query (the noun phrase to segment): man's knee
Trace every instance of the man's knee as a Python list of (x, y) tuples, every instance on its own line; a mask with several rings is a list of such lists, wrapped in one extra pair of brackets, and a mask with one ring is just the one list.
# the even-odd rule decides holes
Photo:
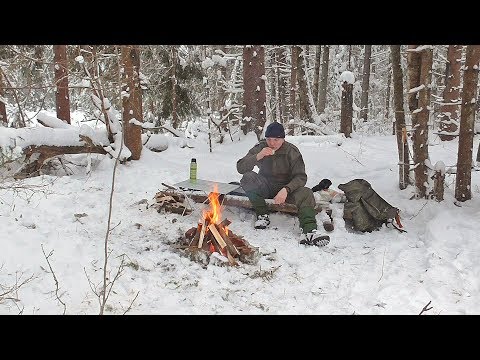
[(249, 191), (255, 189), (259, 187), (259, 182), (258, 175), (257, 173), (253, 171), (249, 171), (249, 172), (244, 173), (240, 181), (240, 184), (245, 191)]
[(294, 194), (295, 200), (297, 207), (305, 207), (303, 206), (315, 207), (315, 199), (313, 193), (313, 192), (310, 188), (306, 187), (302, 187), (298, 189), (297, 189)]

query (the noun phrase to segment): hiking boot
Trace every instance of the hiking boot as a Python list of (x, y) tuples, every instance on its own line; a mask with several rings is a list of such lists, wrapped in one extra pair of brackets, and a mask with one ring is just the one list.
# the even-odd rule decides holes
[(268, 214), (261, 214), (263, 215), (258, 215), (254, 227), (256, 229), (263, 229), (267, 228), (270, 223), (269, 216)]
[(300, 244), (321, 247), (327, 245), (330, 241), (330, 237), (327, 235), (321, 235), (321, 233), (316, 229), (315, 229), (310, 232), (306, 234), (302, 234), (301, 241), (300, 239)]

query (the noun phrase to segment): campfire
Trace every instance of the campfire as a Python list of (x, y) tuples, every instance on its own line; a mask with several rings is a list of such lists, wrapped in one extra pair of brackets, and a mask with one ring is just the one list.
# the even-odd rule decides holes
[(199, 220), (198, 225), (187, 230), (185, 234), (186, 250), (194, 254), (201, 252), (208, 254), (206, 255), (216, 254), (216, 257), (227, 262), (231, 265), (238, 265), (237, 259), (245, 263), (255, 263), (258, 259), (259, 252), (257, 248), (253, 247), (241, 236), (234, 234), (228, 227), (232, 222), (226, 218), (221, 221), (221, 206), (219, 200), (219, 194), (215, 185), (214, 191), (209, 194), (208, 199), (210, 206), (209, 210), (203, 210), (201, 219)]

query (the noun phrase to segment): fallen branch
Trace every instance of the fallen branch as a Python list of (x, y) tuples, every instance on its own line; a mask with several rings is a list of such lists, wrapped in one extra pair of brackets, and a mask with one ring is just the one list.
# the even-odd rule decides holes
[(419, 314), (419, 315), (423, 315), (421, 314), (432, 309), (432, 307), (428, 307), (431, 303), (431, 301), (429, 301), (423, 308)]

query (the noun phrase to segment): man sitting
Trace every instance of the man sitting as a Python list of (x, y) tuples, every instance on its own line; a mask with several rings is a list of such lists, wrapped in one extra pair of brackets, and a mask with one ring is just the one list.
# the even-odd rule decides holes
[[(298, 209), (298, 216), (302, 233), (300, 243), (307, 245), (326, 246), (330, 240), (329, 236), (320, 234), (317, 228), (314, 194), (310, 188), (305, 187), (307, 179), (303, 158), (298, 148), (285, 140), (285, 132), (283, 126), (277, 122), (273, 122), (266, 128), (265, 138), (251, 148), (245, 156), (237, 161), (237, 170), (242, 176), (240, 183), (255, 210), (257, 217), (254, 228), (265, 229), (270, 223), (267, 205), (265, 199), (274, 199), (275, 204), (291, 203), (296, 205)], [(259, 169), (258, 173), (252, 171), (256, 164)]]

